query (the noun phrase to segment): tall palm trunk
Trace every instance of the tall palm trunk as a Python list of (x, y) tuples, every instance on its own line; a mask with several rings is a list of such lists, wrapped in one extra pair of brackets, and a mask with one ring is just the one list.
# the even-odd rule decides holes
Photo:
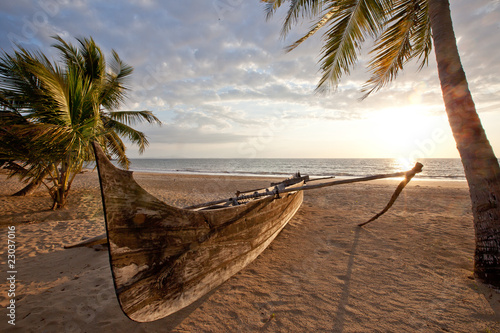
[(429, 14), (442, 92), (449, 121), (463, 165), (470, 192), (474, 222), (476, 244), (474, 270), (477, 277), (482, 280), (493, 285), (500, 286), (500, 167), (484, 131), (477, 113), (460, 60), (452, 24), (448, 0), (429, 0)]

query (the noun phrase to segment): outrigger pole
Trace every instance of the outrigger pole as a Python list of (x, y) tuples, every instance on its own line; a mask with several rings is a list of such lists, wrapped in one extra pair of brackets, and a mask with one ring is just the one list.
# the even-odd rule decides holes
[[(200, 208), (223, 203), (232, 204), (240, 200), (251, 199), (267, 196), (273, 196), (285, 193), (305, 190), (309, 190), (332, 186), (353, 183), (369, 181), (387, 178), (395, 178), (403, 176), (406, 178), (401, 182), (386, 208), (376, 217), (373, 220), (379, 217), (389, 209), (397, 198), (399, 194), (409, 181), (413, 178), (415, 174), (422, 171), (423, 165), (417, 162), (412, 170), (401, 172), (376, 175), (359, 178), (339, 180), (325, 182), (318, 184), (303, 185), (299, 187), (281, 188), (276, 185), (272, 191), (260, 192), (255, 192), (252, 194), (235, 196), (228, 199), (223, 199), (185, 207), (183, 209), (193, 209)], [(359, 225), (361, 226), (372, 221), (372, 220)], [(309, 180), (309, 182), (315, 181), (314, 178), (313, 180)]]

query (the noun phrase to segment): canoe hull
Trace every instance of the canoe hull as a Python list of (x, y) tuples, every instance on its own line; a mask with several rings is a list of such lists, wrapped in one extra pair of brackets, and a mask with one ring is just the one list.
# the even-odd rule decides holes
[(110, 260), (116, 292), (122, 309), (127, 316), (134, 321), (145, 322), (156, 320), (169, 315), (187, 306), (221, 284), (253, 261), (274, 239), (299, 209), (303, 199), (303, 191), (286, 193), (279, 197), (269, 196), (254, 200), (242, 205), (209, 210), (194, 211), (169, 206), (148, 193), (135, 182), (131, 172), (117, 169), (107, 160), (100, 147), (94, 145), (99, 172), (109, 245)]

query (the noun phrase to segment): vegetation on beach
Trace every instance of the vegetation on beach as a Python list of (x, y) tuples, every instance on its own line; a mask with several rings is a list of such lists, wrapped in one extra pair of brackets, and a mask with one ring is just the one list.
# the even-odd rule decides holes
[(462, 162), (469, 186), (476, 238), (475, 265), (475, 273), (477, 277), (490, 284), (500, 287), (500, 167), (479, 119), (459, 56), (451, 18), (449, 0), (342, 0), (338, 1), (292, 0), (262, 0), (266, 5), (268, 19), (285, 3), (289, 3), (289, 8), (283, 24), (282, 35), (286, 37), (293, 25), (308, 17), (314, 20), (311, 28), (304, 36), (287, 48), (289, 52), (320, 30), (324, 29), (321, 63), (322, 76), (317, 87), (317, 91), (325, 91), (331, 88), (335, 89), (343, 76), (349, 73), (357, 61), (359, 52), (366, 39), (375, 39), (375, 45), (371, 52), (372, 58), (368, 66), (372, 74), (363, 89), (365, 98), (393, 80), (409, 61), (417, 58), (421, 68), (426, 65), (433, 46), (436, 57), (440, 82), (446, 111)]
[(91, 38), (78, 38), (79, 45), (76, 47), (59, 37), (54, 37), (56, 43), (52, 46), (57, 49), (61, 61), (52, 63), (47, 56), (39, 51), (32, 52), (20, 47), (11, 55), (4, 53), (0, 56), (0, 163), (8, 165), (10, 176), (16, 175), (30, 184), (19, 193), (24, 195), (41, 184), (46, 186), (53, 200), (53, 210), (64, 206), (74, 178), (82, 169), (84, 163), (94, 159), (91, 142), (96, 141), (105, 149), (108, 156), (116, 159), (120, 165), (127, 168), (129, 164), (125, 151), (124, 137), (138, 146), (141, 154), (148, 144), (145, 134), (131, 127), (137, 122), (162, 123), (149, 111), (116, 111), (124, 100), (127, 89), (125, 83), (134, 69), (122, 61), (116, 52), (112, 50), (112, 59), (107, 64), (102, 51)]

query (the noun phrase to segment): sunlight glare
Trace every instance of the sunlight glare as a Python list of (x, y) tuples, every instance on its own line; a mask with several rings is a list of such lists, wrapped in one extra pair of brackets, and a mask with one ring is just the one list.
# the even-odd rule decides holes
[(415, 144), (425, 136), (429, 130), (432, 119), (421, 105), (411, 105), (409, 106), (397, 107), (383, 110), (373, 113), (369, 120), (371, 124), (375, 126), (373, 135), (385, 145), (389, 150), (393, 151), (393, 157), (399, 156), (414, 148)]
[(399, 157), (401, 158), (395, 158), (392, 163), (393, 164), (392, 167), (396, 172), (405, 171), (411, 170), (415, 165), (416, 161), (405, 158)]

